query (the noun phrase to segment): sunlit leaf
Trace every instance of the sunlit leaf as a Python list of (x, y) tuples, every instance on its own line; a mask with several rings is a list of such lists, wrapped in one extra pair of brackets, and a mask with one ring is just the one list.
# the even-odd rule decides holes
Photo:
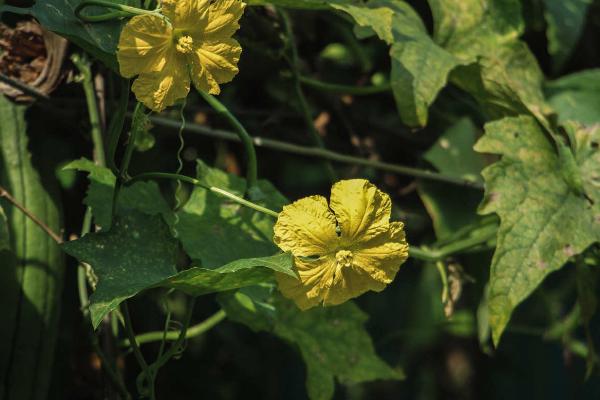
[(567, 180), (566, 169), (553, 145), (532, 117), (507, 118), (487, 125), (485, 134), (475, 147), (476, 151), (501, 155), (501, 160), (484, 170), (483, 174), (486, 184), (485, 198), (480, 208), (481, 214), (497, 213), (501, 220), (496, 249), (491, 267), (489, 295), (489, 316), (494, 342), (498, 343), (514, 309), (533, 292), (548, 274), (560, 268), (573, 256), (581, 253), (589, 246), (600, 239), (600, 152), (597, 145), (600, 140), (600, 129), (578, 129), (573, 135), (577, 140), (575, 151), (576, 170), (569, 173), (579, 173), (584, 193), (578, 193)]
[(376, 0), (360, 6), (350, 5), (332, 4), (333, 8), (343, 11), (351, 15), (359, 26), (373, 29), (379, 38), (391, 45), (390, 54), (392, 61), (391, 82), (399, 112), (404, 123), (410, 126), (420, 127), (426, 125), (428, 118), (428, 109), (447, 82), (448, 75), (461, 61), (434, 43), (419, 16), (407, 3), (400, 1)]
[[(113, 197), (116, 178), (112, 172), (107, 168), (99, 166), (87, 159), (80, 159), (67, 164), (64, 168), (87, 172), (90, 183), (84, 203), (92, 209), (95, 223), (104, 228), (110, 227), (111, 221)], [(173, 218), (173, 213), (163, 197), (157, 184), (150, 182), (136, 182), (129, 186), (123, 186), (120, 191), (117, 206), (117, 212), (134, 209), (149, 215), (162, 215), (166, 222), (170, 222)]]
[[(279, 249), (272, 243), (274, 218), (232, 202), (201, 187), (195, 187), (186, 205), (177, 214), (178, 219), (174, 226), (187, 253), (204, 267), (210, 268), (224, 264), (240, 258), (250, 258), (275, 253)], [(238, 195), (242, 195), (246, 187), (244, 179), (207, 166), (198, 160), (197, 176), (206, 184), (227, 190)], [(259, 181), (263, 199), (256, 201), (262, 205), (278, 212), (287, 201), (268, 181)]]

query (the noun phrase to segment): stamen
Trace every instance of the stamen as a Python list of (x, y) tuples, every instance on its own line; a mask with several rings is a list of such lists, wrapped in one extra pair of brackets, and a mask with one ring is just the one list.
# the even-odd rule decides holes
[(183, 54), (187, 54), (192, 52), (193, 50), (193, 40), (191, 36), (182, 36), (178, 38), (176, 46), (176, 50), (181, 53)]
[(336, 260), (339, 266), (346, 267), (350, 267), (352, 264), (353, 258), (353, 254), (351, 251), (345, 250), (339, 250), (336, 254)]

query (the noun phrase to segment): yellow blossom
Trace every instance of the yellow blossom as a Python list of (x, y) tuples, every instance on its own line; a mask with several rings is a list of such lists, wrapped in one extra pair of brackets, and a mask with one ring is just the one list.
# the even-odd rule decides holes
[(230, 37), (239, 29), (239, 20), (243, 13), (245, 4), (239, 0), (163, 0), (161, 4), (161, 15), (146, 14), (133, 17), (122, 30), (119, 42), (117, 56), (121, 73), (124, 77), (131, 78), (137, 76), (132, 88), (138, 100), (154, 111), (160, 111), (186, 97), (189, 92), (191, 82), (200, 90), (213, 94), (220, 94), (219, 84), (231, 81), (238, 72), (237, 64), (242, 50), (238, 42)]
[(408, 248), (402, 222), (390, 222), (391, 206), (390, 197), (362, 178), (340, 181), (332, 186), (330, 204), (323, 196), (313, 196), (301, 199), (285, 207), (279, 216), (274, 228), (274, 241), (283, 250), (293, 254), (299, 280), (283, 274), (277, 274), (277, 280), (282, 294), (295, 301), (299, 308), (306, 309), (319, 305), (337, 305), (371, 290), (380, 291), (393, 280), (400, 266), (408, 256)]

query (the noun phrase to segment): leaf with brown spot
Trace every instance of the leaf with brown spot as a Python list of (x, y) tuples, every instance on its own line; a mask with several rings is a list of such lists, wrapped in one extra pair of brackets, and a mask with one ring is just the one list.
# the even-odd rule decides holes
[(549, 273), (559, 269), (573, 256), (579, 254), (594, 243), (600, 241), (600, 228), (597, 222), (597, 216), (600, 211), (600, 186), (597, 179), (600, 175), (600, 151), (591, 144), (600, 140), (600, 129), (583, 129), (572, 124), (565, 127), (578, 142), (574, 145), (575, 171), (569, 170), (569, 174), (576, 173), (585, 193), (580, 193), (572, 187), (565, 172), (566, 168), (551, 142), (532, 117), (505, 118), (487, 125), (485, 134), (475, 146), (476, 151), (501, 155), (501, 160), (486, 168), (483, 173), (486, 184), (486, 195), (479, 209), (482, 214), (497, 213), (501, 220), (496, 249), (492, 262), (490, 278), (489, 310), (493, 339), (497, 345), (514, 309), (533, 292)]

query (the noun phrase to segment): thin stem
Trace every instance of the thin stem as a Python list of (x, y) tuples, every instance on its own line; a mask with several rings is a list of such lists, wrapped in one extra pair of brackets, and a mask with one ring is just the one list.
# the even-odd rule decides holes
[[(413, 177), (483, 190), (483, 185), (478, 182), (446, 175), (432, 171), (383, 162), (375, 161), (353, 156), (338, 153), (328, 150), (315, 147), (302, 146), (282, 141), (258, 137), (253, 137), (254, 146), (268, 148), (293, 154), (330, 160), (337, 162), (363, 166)], [(223, 130), (217, 130), (201, 125), (188, 123), (186, 129), (189, 132), (216, 138), (233, 141), (239, 141), (238, 137), (235, 133)], [(162, 117), (153, 116), (149, 119), (157, 126), (161, 126), (175, 129), (179, 129), (179, 123), (171, 119)]]
[(90, 63), (85, 55), (73, 54), (71, 57), (72, 62), (78, 69), (80, 73), (81, 81), (85, 94), (91, 128), (91, 134), (94, 145), (94, 159), (99, 166), (106, 166), (106, 159), (103, 142), (101, 125), (97, 100), (91, 72)]
[(441, 294), (442, 299), (442, 303), (446, 303), (448, 299), (448, 280), (445, 266), (443, 262), (439, 261), (435, 263), (441, 279), (442, 285), (442, 296)]
[[(221, 322), (226, 318), (226, 314), (224, 310), (219, 310), (218, 312), (198, 324), (188, 328), (184, 338), (189, 339), (203, 334)], [(179, 337), (182, 331), (170, 331), (166, 333), (163, 331), (155, 331), (142, 334), (136, 336), (136, 340), (140, 345), (163, 340), (163, 336), (166, 341), (176, 341)], [(120, 346), (129, 346), (130, 340), (126, 339), (119, 343)]]
[(423, 261), (435, 262), (451, 256), (451, 255), (465, 251), (480, 245), (486, 242), (492, 238), (497, 234), (497, 228), (494, 224), (490, 226), (478, 233), (477, 235), (450, 243), (437, 249), (430, 249), (423, 247), (409, 247), (409, 256)]
[[(315, 126), (313, 118), (301, 85), (299, 67), (299, 58), (292, 27), (290, 19), (286, 11), (278, 10), (281, 17), (287, 38), (286, 42), (286, 46), (290, 49), (291, 57), (289, 61), (290, 67), (292, 71), (294, 82), (294, 89), (299, 102), (303, 118), (308, 129), (315, 144), (318, 148), (325, 149), (325, 145), (320, 135)], [(325, 165), (327, 172), (331, 181), (337, 181), (337, 175), (330, 162), (326, 162)]]
[(202, 187), (212, 192), (227, 198), (239, 204), (263, 213), (277, 218), (279, 214), (276, 212), (249, 201), (234, 194), (226, 191), (222, 189), (204, 184), (200, 180), (183, 175), (167, 173), (144, 173), (135, 176), (126, 182), (126, 185), (130, 185), (136, 181), (151, 179), (168, 179), (177, 181), (178, 180), (190, 183), (191, 184)]
[[(76, 17), (85, 22), (101, 22), (111, 20), (117, 18), (148, 14), (162, 16), (157, 10), (147, 10), (111, 2), (112, 1), (100, 0), (84, 0), (75, 8), (74, 13)], [(116, 10), (116, 11), (111, 12), (99, 15), (89, 16), (83, 15), (82, 13), (84, 9), (91, 6), (104, 7)]]
[(388, 92), (392, 89), (390, 84), (386, 84), (374, 86), (356, 86), (337, 84), (324, 82), (305, 76), (300, 76), (299, 79), (301, 83), (309, 87), (323, 91), (333, 93), (354, 95), (358, 96), (378, 94)]
[(99, 342), (90, 325), (88, 328), (91, 332), (90, 333), (91, 337), (92, 347), (100, 359), (102, 368), (107, 375), (109, 379), (113, 384), (123, 399), (130, 400), (131, 396), (127, 390), (125, 385), (121, 377), (111, 368), (107, 358), (101, 350)]
[(197, 90), (200, 94), (209, 105), (218, 113), (225, 117), (235, 130), (244, 147), (245, 153), (247, 159), (246, 166), (247, 194), (249, 190), (257, 185), (257, 159), (253, 139), (235, 116), (217, 99), (213, 96), (203, 91)]
[(107, 161), (109, 166), (115, 175), (119, 175), (115, 160), (116, 151), (124, 126), (129, 100), (129, 80), (125, 79), (119, 79), (120, 85), (120, 96), (108, 128), (107, 137)]
[(0, 197), (4, 198), (15, 207), (19, 210), (27, 217), (33, 222), (39, 226), (43, 231), (59, 245), (63, 243), (63, 240), (59, 234), (55, 232), (46, 224), (37, 217), (30, 211), (25, 208), (24, 206), (17, 202), (15, 198), (4, 188), (0, 185)]
[(22, 82), (11, 78), (0, 72), (0, 81), (19, 90), (25, 94), (44, 101), (49, 100), (49, 96), (41, 92), (35, 88), (26, 84)]
[(130, 315), (128, 306), (127, 301), (121, 302), (121, 310), (123, 314), (125, 331), (129, 339), (130, 344), (135, 358), (148, 379), (150, 379), (151, 375), (149, 372), (149, 367), (143, 355), (142, 354), (134, 333)]

